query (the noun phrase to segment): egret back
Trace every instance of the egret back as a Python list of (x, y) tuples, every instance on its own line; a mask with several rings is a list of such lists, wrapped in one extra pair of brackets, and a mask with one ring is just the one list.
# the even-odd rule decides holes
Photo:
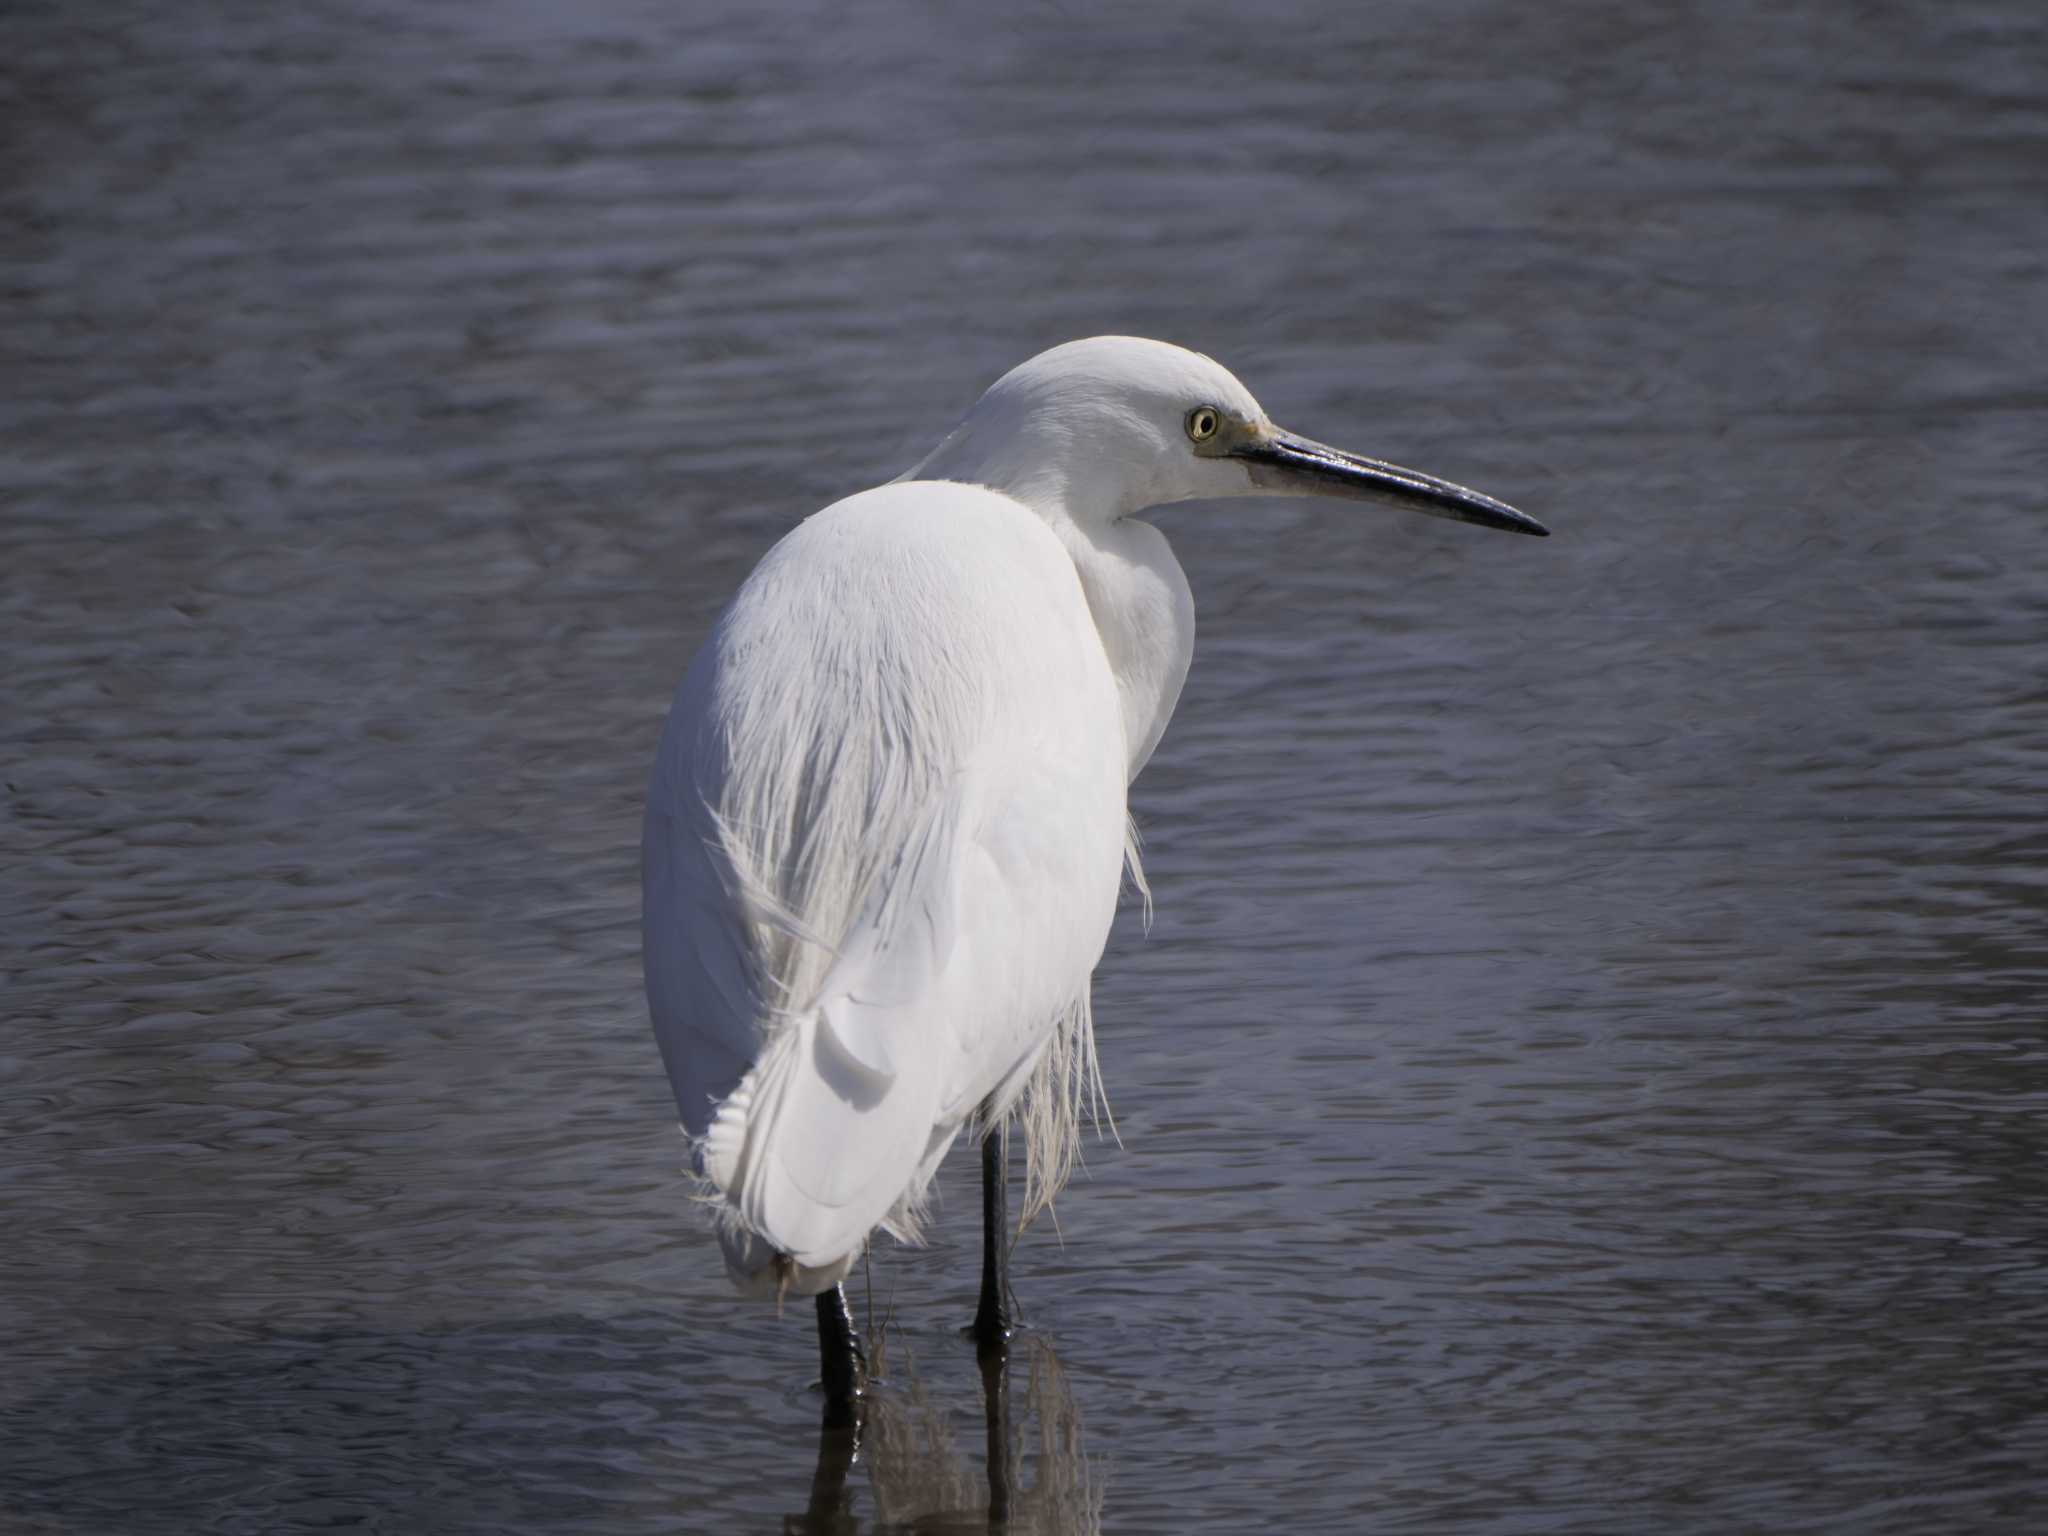
[(1115, 684), (1071, 558), (1040, 517), (1005, 495), (957, 484), (903, 483), (854, 496), (810, 518), (769, 553), (730, 604), (680, 686), (658, 756), (644, 833), (643, 947), (651, 1009), (684, 1126), (727, 1213), (727, 1250), (737, 1272), (757, 1268), (763, 1245), (821, 1267), (852, 1252), (878, 1221), (907, 1233), (937, 1157), (984, 1095), (1017, 1093), (1062, 1024), (1085, 1031), (1087, 986), (1113, 915), (1122, 852), (1127, 748)]

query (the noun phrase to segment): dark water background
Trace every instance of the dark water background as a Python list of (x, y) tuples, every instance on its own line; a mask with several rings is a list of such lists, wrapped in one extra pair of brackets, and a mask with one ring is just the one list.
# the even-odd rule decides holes
[[(680, 1143), (638, 993), (635, 861), (639, 794), (670, 688), (726, 592), (802, 514), (909, 464), (997, 372), (1048, 343), (1111, 329), (1209, 349), (1300, 430), (1489, 488), (1553, 523), (1547, 544), (1355, 508), (1249, 501), (1167, 514), (1204, 626), (1181, 712), (1136, 793), (1159, 915), (1121, 920), (1096, 988), (1103, 1063), (1121, 1128), (1016, 1261), (1035, 1335), (1009, 1381), (1019, 1525), (1054, 1530), (2035, 1530), (2048, 1477), (2048, 14), (2037, 4), (1043, 6), (11, 4), (0, 15), (0, 855), (0, 1530), (41, 1533), (774, 1531), (810, 1501), (818, 1413), (809, 1322), (734, 1300), (683, 1202)], [(983, 1516), (982, 1388), (958, 1339), (975, 1282), (973, 1166), (960, 1157), (932, 1248), (877, 1254), (874, 1307), (895, 1312), (877, 1424), (847, 1482), (840, 1529)]]

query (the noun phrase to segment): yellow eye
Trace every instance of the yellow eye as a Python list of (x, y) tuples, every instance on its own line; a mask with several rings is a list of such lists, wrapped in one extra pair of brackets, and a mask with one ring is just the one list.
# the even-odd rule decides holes
[(1215, 435), (1219, 426), (1219, 414), (1214, 408), (1200, 407), (1189, 412), (1185, 424), (1186, 431), (1191, 440), (1198, 442), (1206, 441)]

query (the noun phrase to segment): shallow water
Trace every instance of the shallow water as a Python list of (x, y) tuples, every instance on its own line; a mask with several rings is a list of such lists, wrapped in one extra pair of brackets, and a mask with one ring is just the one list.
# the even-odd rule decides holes
[(1485, 487), (1553, 523), (1548, 543), (1316, 503), (1241, 503), (1167, 513), (1204, 625), (1180, 714), (1135, 794), (1158, 913), (1121, 919), (1096, 988), (1103, 1065), (1121, 1132), (1017, 1252), (1032, 1336), (1005, 1388), (1014, 1529), (2023, 1530), (2048, 1489), (2048, 539), (2048, 22), (2030, 5), (1535, 9), (1473, 4), (1085, 11), (498, 5), (10, 8), (0, 48), (0, 594), (6, 1016), (0, 1047), (0, 1528), (38, 1532), (577, 1531), (981, 1526), (990, 1494), (981, 1381), (957, 1336), (976, 1283), (974, 1165), (956, 1157), (932, 1247), (876, 1254), (872, 1307), (891, 1319), (878, 1417), (840, 1489), (820, 1454), (809, 1321), (734, 1300), (683, 1201), (680, 1148), (638, 990), (637, 804), (668, 692), (724, 594), (797, 517), (911, 462), (996, 372), (1047, 343), (1115, 328), (1210, 349), (1299, 429)]

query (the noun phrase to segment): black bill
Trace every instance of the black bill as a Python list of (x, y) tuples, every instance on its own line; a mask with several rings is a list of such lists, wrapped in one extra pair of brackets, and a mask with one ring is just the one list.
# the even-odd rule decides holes
[(1349, 453), (1285, 433), (1235, 449), (1232, 455), (1249, 463), (1254, 485), (1275, 491), (1393, 502), (1426, 514), (1534, 536), (1547, 536), (1549, 531), (1540, 521), (1488, 495), (1414, 470)]

